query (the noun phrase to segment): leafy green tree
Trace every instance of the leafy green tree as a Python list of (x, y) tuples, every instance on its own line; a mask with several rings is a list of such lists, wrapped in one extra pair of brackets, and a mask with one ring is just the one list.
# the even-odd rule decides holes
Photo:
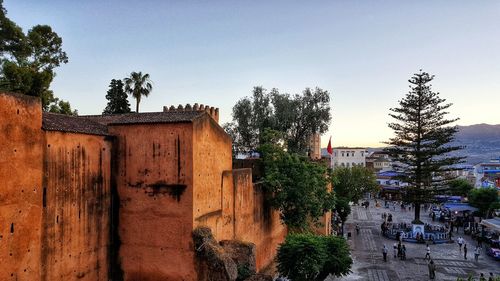
[(293, 281), (309, 281), (313, 280), (322, 281), (330, 274), (337, 276), (343, 276), (349, 274), (352, 265), (352, 261), (347, 243), (343, 238), (331, 236), (322, 236), (306, 233), (301, 234), (291, 234), (287, 235), (285, 242), (279, 246), (277, 256), (278, 270), (281, 276), (285, 276)]
[(352, 167), (337, 167), (333, 170), (331, 178), (334, 191), (336, 196), (346, 198), (348, 201), (355, 202), (362, 198), (365, 193), (370, 193), (378, 191), (379, 187), (374, 173), (365, 167), (361, 166), (354, 166)]
[(108, 101), (107, 105), (102, 114), (113, 114), (130, 113), (130, 105), (127, 98), (127, 95), (124, 90), (124, 83), (120, 80), (112, 79), (109, 86), (110, 89), (107, 92), (106, 98)]
[(498, 192), (495, 188), (477, 188), (479, 189), (474, 189), (469, 192), (468, 198), (470, 205), (478, 208), (482, 216), (488, 217), (493, 209), (500, 208), (500, 202)]
[(3, 0), (0, 0), (0, 56), (2, 56), (6, 53), (8, 54), (12, 54), (17, 51), (21, 49), (22, 39), (23, 41), (24, 35), (22, 29), (13, 22), (6, 16), (7, 12), (3, 6)]
[(248, 153), (256, 150), (262, 142), (262, 134), (266, 128), (282, 132), (284, 137), (284, 142), (288, 151), (305, 155), (309, 149), (309, 139), (316, 133), (322, 133), (326, 132), (331, 119), (330, 108), (330, 97), (328, 92), (319, 88), (313, 89), (306, 88), (301, 95), (292, 95), (280, 93), (278, 89), (272, 89), (269, 93), (261, 87), (254, 87), (252, 97), (246, 97), (238, 101), (234, 107), (232, 113), (233, 121), (225, 126), (226, 130), (233, 138), (235, 152)]
[(49, 112), (63, 114), (68, 115), (72, 115), (76, 116), (78, 115), (78, 111), (72, 109), (70, 103), (66, 101), (61, 100), (57, 98), (54, 98), (54, 99), (49, 106)]
[(351, 212), (351, 208), (349, 204), (349, 200), (348, 198), (336, 196), (335, 198), (335, 202), (334, 209), (333, 209), (340, 219), (342, 224), (341, 229), (343, 234), (344, 227), (344, 223), (345, 223), (348, 217), (348, 216)]
[[(55, 104), (60, 102), (49, 88), (52, 81), (55, 76), (54, 69), (64, 63), (68, 63), (68, 58), (66, 54), (62, 49), (62, 38), (47, 25), (37, 25), (30, 29), (27, 34), (23, 33), (22, 29), (9, 19), (7, 17), (2, 1), (0, 1), (0, 61), (1, 65), (0, 74), (0, 90), (16, 92), (41, 98), (42, 108), (47, 111)], [(63, 103), (69, 105), (68, 101)]]
[(466, 197), (469, 193), (474, 187), (470, 182), (465, 179), (459, 178), (455, 178), (457, 179), (450, 180), (448, 183), (449, 188), (448, 193), (451, 195), (462, 196)]
[(315, 224), (324, 213), (332, 209), (334, 205), (334, 194), (328, 191), (328, 185), (327, 170), (325, 166), (311, 161), (305, 157), (300, 156), (296, 154), (286, 152), (280, 144), (280, 133), (275, 131), (266, 130), (264, 137), (265, 141), (259, 150), (262, 154), (264, 167), (264, 175), (263, 182), (266, 189), (271, 196), (268, 199), (271, 205), (276, 209), (280, 211), (280, 216), (283, 223), (287, 225), (292, 232), (297, 231), (305, 231), (310, 229), (310, 223)]
[(142, 72), (131, 72), (130, 77), (124, 78), (125, 88), (125, 92), (131, 95), (136, 99), (136, 113), (139, 113), (139, 106), (142, 96), (148, 97), (152, 90), (152, 83), (150, 79), (150, 74), (142, 74)]
[(415, 204), (414, 222), (420, 222), (420, 204), (432, 201), (435, 195), (442, 192), (442, 188), (446, 185), (447, 179), (443, 174), (453, 169), (452, 164), (460, 163), (463, 158), (449, 156), (450, 152), (461, 149), (461, 147), (449, 145), (458, 129), (454, 126), (446, 126), (459, 119), (445, 119), (448, 109), (452, 104), (439, 97), (438, 93), (432, 91), (430, 83), (435, 76), (421, 71), (409, 79), (410, 90), (403, 99), (399, 101), (399, 108), (390, 108), (390, 116), (397, 121), (388, 125), (394, 132), (395, 136), (386, 143), (390, 145), (387, 150), (395, 163), (394, 168), (401, 173), (399, 179), (409, 184), (405, 189), (404, 200)]

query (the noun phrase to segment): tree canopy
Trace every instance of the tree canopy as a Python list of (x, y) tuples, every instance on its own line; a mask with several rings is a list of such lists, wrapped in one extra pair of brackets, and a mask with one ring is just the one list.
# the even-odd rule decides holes
[(266, 128), (281, 132), (283, 137), (284, 144), (289, 152), (303, 154), (307, 154), (309, 147), (309, 141), (312, 135), (316, 133), (322, 134), (328, 130), (328, 126), (331, 120), (330, 105), (330, 96), (329, 92), (318, 88), (313, 89), (307, 88), (300, 94), (291, 95), (284, 93), (280, 93), (278, 89), (274, 88), (269, 92), (261, 86), (253, 88), (252, 97), (246, 97), (240, 100), (234, 105), (232, 113), (233, 121), (224, 125), (225, 130), (233, 137), (233, 148), (235, 153), (249, 153), (257, 150), (262, 141), (263, 132)]
[(330, 273), (338, 277), (349, 274), (353, 262), (350, 256), (349, 248), (346, 242), (343, 238), (334, 236), (322, 236), (305, 233), (300, 234), (291, 234), (287, 235), (285, 242), (279, 246), (277, 256), (278, 270), (281, 276), (285, 276), (293, 281), (309, 281), (313, 280), (322, 281), (326, 279)]
[(478, 208), (480, 213), (484, 216), (488, 216), (493, 209), (500, 208), (500, 200), (496, 188), (477, 188), (479, 189), (474, 189), (469, 192), (468, 198), (470, 205)]
[(448, 184), (449, 188), (447, 193), (451, 195), (462, 196), (466, 197), (469, 193), (474, 187), (470, 182), (465, 179), (460, 178), (456, 178), (449, 181)]
[(362, 198), (365, 193), (378, 191), (379, 186), (376, 180), (374, 173), (365, 167), (361, 166), (354, 166), (352, 167), (337, 167), (333, 170), (331, 178), (334, 191), (336, 196), (346, 198), (348, 201), (355, 202)]
[[(16, 92), (41, 98), (42, 108), (46, 111), (56, 111), (70, 106), (69, 102), (63, 101), (55, 97), (53, 93), (49, 88), (52, 81), (55, 76), (54, 69), (64, 63), (68, 62), (67, 54), (62, 49), (62, 38), (47, 25), (37, 25), (33, 27), (25, 34), (22, 29), (9, 19), (6, 15), (6, 11), (3, 5), (3, 1), (0, 1), (0, 90)], [(69, 110), (64, 109), (62, 112), (75, 113), (70, 107)]]
[(334, 195), (328, 189), (327, 167), (311, 161), (305, 157), (285, 151), (280, 143), (279, 138), (280, 133), (275, 131), (266, 130), (263, 137), (264, 143), (260, 148), (263, 157), (264, 171), (264, 185), (267, 191), (271, 196), (268, 200), (273, 207), (280, 211), (280, 215), (282, 222), (288, 226), (291, 231), (307, 231), (311, 227), (310, 223), (316, 223), (321, 216), (327, 211), (331, 210), (334, 206)]
[(458, 129), (454, 126), (448, 126), (459, 119), (446, 119), (447, 110), (452, 104), (439, 97), (439, 93), (432, 91), (430, 82), (434, 79), (433, 75), (420, 71), (408, 80), (410, 84), (410, 90), (403, 99), (399, 101), (399, 107), (390, 109), (390, 116), (396, 120), (388, 125), (394, 132), (395, 136), (386, 143), (390, 145), (387, 150), (395, 163), (393, 167), (402, 174), (399, 179), (410, 184), (405, 188), (404, 201), (415, 203), (415, 221), (420, 223), (420, 204), (431, 201), (435, 195), (442, 192), (442, 188), (446, 185), (447, 179), (443, 174), (453, 169), (452, 164), (460, 163), (463, 158), (450, 156), (450, 152), (461, 149), (461, 147), (449, 145)]
[(108, 101), (107, 105), (102, 114), (115, 114), (128, 113), (131, 111), (129, 102), (127, 98), (127, 95), (124, 90), (124, 85), (122, 81), (118, 79), (112, 79), (109, 86), (109, 90), (107, 92), (106, 98)]
[(152, 90), (152, 82), (149, 74), (142, 74), (142, 72), (132, 72), (128, 78), (124, 78), (125, 88), (125, 92), (132, 96), (132, 97), (136, 99), (136, 113), (140, 112), (139, 111), (139, 106), (142, 96), (148, 97)]

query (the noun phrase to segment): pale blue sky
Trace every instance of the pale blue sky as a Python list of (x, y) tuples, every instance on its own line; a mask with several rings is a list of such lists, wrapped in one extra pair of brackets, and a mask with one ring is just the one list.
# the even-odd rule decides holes
[(63, 39), (63, 47), (69, 57), (69, 63), (59, 68), (52, 87), (56, 95), (69, 101), (82, 114), (99, 114), (106, 105), (105, 95), (111, 78), (124, 78), (132, 71), (142, 71), (150, 74), (155, 86), (151, 96), (141, 101), (141, 111), (160, 111), (163, 105), (196, 102), (220, 107), (222, 123), (230, 120), (232, 107), (239, 98), (250, 94), (253, 86), (275, 87), (290, 93), (300, 92), (306, 87), (318, 86), (331, 92), (333, 121), (329, 132), (322, 137), (324, 146), (332, 134), (333, 145), (377, 146), (393, 134), (387, 127), (389, 108), (396, 106), (408, 89), (407, 79), (421, 68), (435, 75), (434, 89), (453, 104), (451, 117), (460, 117), (463, 125), (479, 123), (500, 124), (500, 1), (239, 1), (164, 1), (44, 0), (3, 0), (9, 17), (26, 30), (36, 24), (49, 24)]

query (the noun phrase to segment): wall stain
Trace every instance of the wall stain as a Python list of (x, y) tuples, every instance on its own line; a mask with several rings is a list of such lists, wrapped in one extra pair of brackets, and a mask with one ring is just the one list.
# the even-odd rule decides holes
[(169, 184), (164, 181), (159, 181), (155, 183), (147, 185), (146, 193), (150, 196), (154, 196), (160, 194), (167, 194), (178, 201), (179, 202), (181, 198), (182, 195), (187, 187), (187, 185), (183, 184)]

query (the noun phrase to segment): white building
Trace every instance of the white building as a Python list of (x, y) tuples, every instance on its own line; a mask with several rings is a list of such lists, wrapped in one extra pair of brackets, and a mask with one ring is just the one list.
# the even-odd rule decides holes
[(333, 170), (337, 167), (346, 167), (361, 166), (365, 166), (365, 161), (368, 153), (366, 148), (356, 147), (334, 147), (332, 156), (331, 161), (331, 166)]

